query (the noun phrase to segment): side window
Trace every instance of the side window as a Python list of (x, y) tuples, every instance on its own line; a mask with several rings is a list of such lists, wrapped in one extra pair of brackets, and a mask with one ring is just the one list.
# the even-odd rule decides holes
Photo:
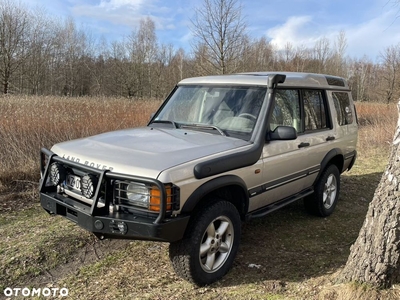
[(299, 133), (304, 131), (302, 127), (300, 105), (299, 90), (277, 90), (275, 97), (275, 105), (272, 114), (270, 122), (270, 128), (273, 132), (278, 126), (291, 126), (295, 128)]
[(351, 124), (353, 123), (353, 116), (350, 104), (350, 101), (348, 93), (342, 92), (333, 92), (332, 94), (333, 100), (337, 115), (337, 120), (339, 125), (341, 126)]
[(304, 90), (303, 92), (304, 111), (305, 131), (324, 129), (328, 127), (327, 115), (326, 110), (326, 105), (323, 96), (322, 91), (318, 90)]

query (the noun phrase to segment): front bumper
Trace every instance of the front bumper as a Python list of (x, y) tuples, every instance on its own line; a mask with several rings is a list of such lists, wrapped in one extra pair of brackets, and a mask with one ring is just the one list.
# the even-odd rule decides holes
[[(171, 212), (167, 213), (167, 194), (164, 185), (159, 181), (154, 179), (114, 173), (108, 170), (99, 170), (92, 167), (67, 160), (58, 156), (52, 152), (46, 149), (42, 149), (41, 154), (41, 167), (42, 177), (40, 185), (40, 199), (41, 205), (49, 214), (61, 215), (74, 222), (81, 227), (93, 233), (101, 239), (106, 238), (145, 240), (172, 242), (182, 239), (189, 220), (189, 216), (172, 216)], [(110, 207), (113, 198), (112, 187), (113, 182), (121, 180), (131, 180), (135, 182), (148, 183), (158, 187), (160, 194), (160, 208), (158, 213), (153, 213), (143, 214), (143, 211), (137, 214), (125, 211), (113, 211)], [(88, 203), (84, 202), (59, 192), (57, 187), (45, 185), (48, 180), (50, 166), (52, 162), (57, 162), (66, 166), (69, 168), (73, 168), (85, 173), (97, 176), (98, 182), (94, 195)]]
[(41, 205), (45, 210), (51, 214), (60, 215), (76, 223), (81, 227), (94, 234), (101, 239), (106, 238), (123, 239), (146, 240), (169, 242), (174, 242), (182, 239), (189, 219), (189, 216), (166, 219), (162, 222), (158, 223), (154, 223), (154, 219), (137, 216), (131, 214), (115, 212), (106, 215), (92, 216), (86, 207), (75, 200), (67, 199), (61, 200), (59, 195), (56, 194), (52, 195), (41, 193), (40, 196)]

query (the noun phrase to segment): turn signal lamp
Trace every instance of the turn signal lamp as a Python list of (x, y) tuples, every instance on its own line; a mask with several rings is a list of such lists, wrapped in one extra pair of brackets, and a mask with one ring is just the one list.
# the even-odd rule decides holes
[[(160, 211), (161, 203), (160, 204), (161, 195), (160, 190), (154, 187), (153, 187), (150, 192), (150, 205), (149, 209), (152, 211), (156, 211), (158, 212)], [(165, 185), (166, 193), (167, 203), (166, 210), (171, 212), (172, 208), (172, 189), (171, 185), (167, 185), (166, 187)]]

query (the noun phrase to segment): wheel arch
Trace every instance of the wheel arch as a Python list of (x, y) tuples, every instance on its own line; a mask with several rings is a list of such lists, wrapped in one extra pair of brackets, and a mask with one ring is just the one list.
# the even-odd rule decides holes
[(183, 214), (191, 214), (203, 206), (202, 204), (213, 202), (215, 198), (223, 199), (232, 203), (237, 209), (243, 221), (248, 208), (249, 200), (247, 185), (240, 177), (233, 175), (226, 175), (212, 179), (204, 183), (195, 190), (189, 197), (183, 206), (181, 212)]
[(316, 182), (317, 182), (327, 167), (332, 164), (336, 165), (338, 169), (340, 174), (345, 170), (343, 170), (344, 164), (344, 156), (341, 150), (337, 148), (336, 148), (329, 151), (324, 158), (321, 163), (321, 167), (318, 175), (315, 181)]

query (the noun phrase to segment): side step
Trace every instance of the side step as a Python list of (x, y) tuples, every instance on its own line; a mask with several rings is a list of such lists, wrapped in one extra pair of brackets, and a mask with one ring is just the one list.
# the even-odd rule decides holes
[(246, 215), (246, 220), (250, 220), (256, 218), (263, 217), (268, 214), (285, 206), (291, 203), (299, 200), (313, 193), (314, 189), (313, 188), (309, 188), (299, 193), (279, 201), (278, 201), (256, 210)]

